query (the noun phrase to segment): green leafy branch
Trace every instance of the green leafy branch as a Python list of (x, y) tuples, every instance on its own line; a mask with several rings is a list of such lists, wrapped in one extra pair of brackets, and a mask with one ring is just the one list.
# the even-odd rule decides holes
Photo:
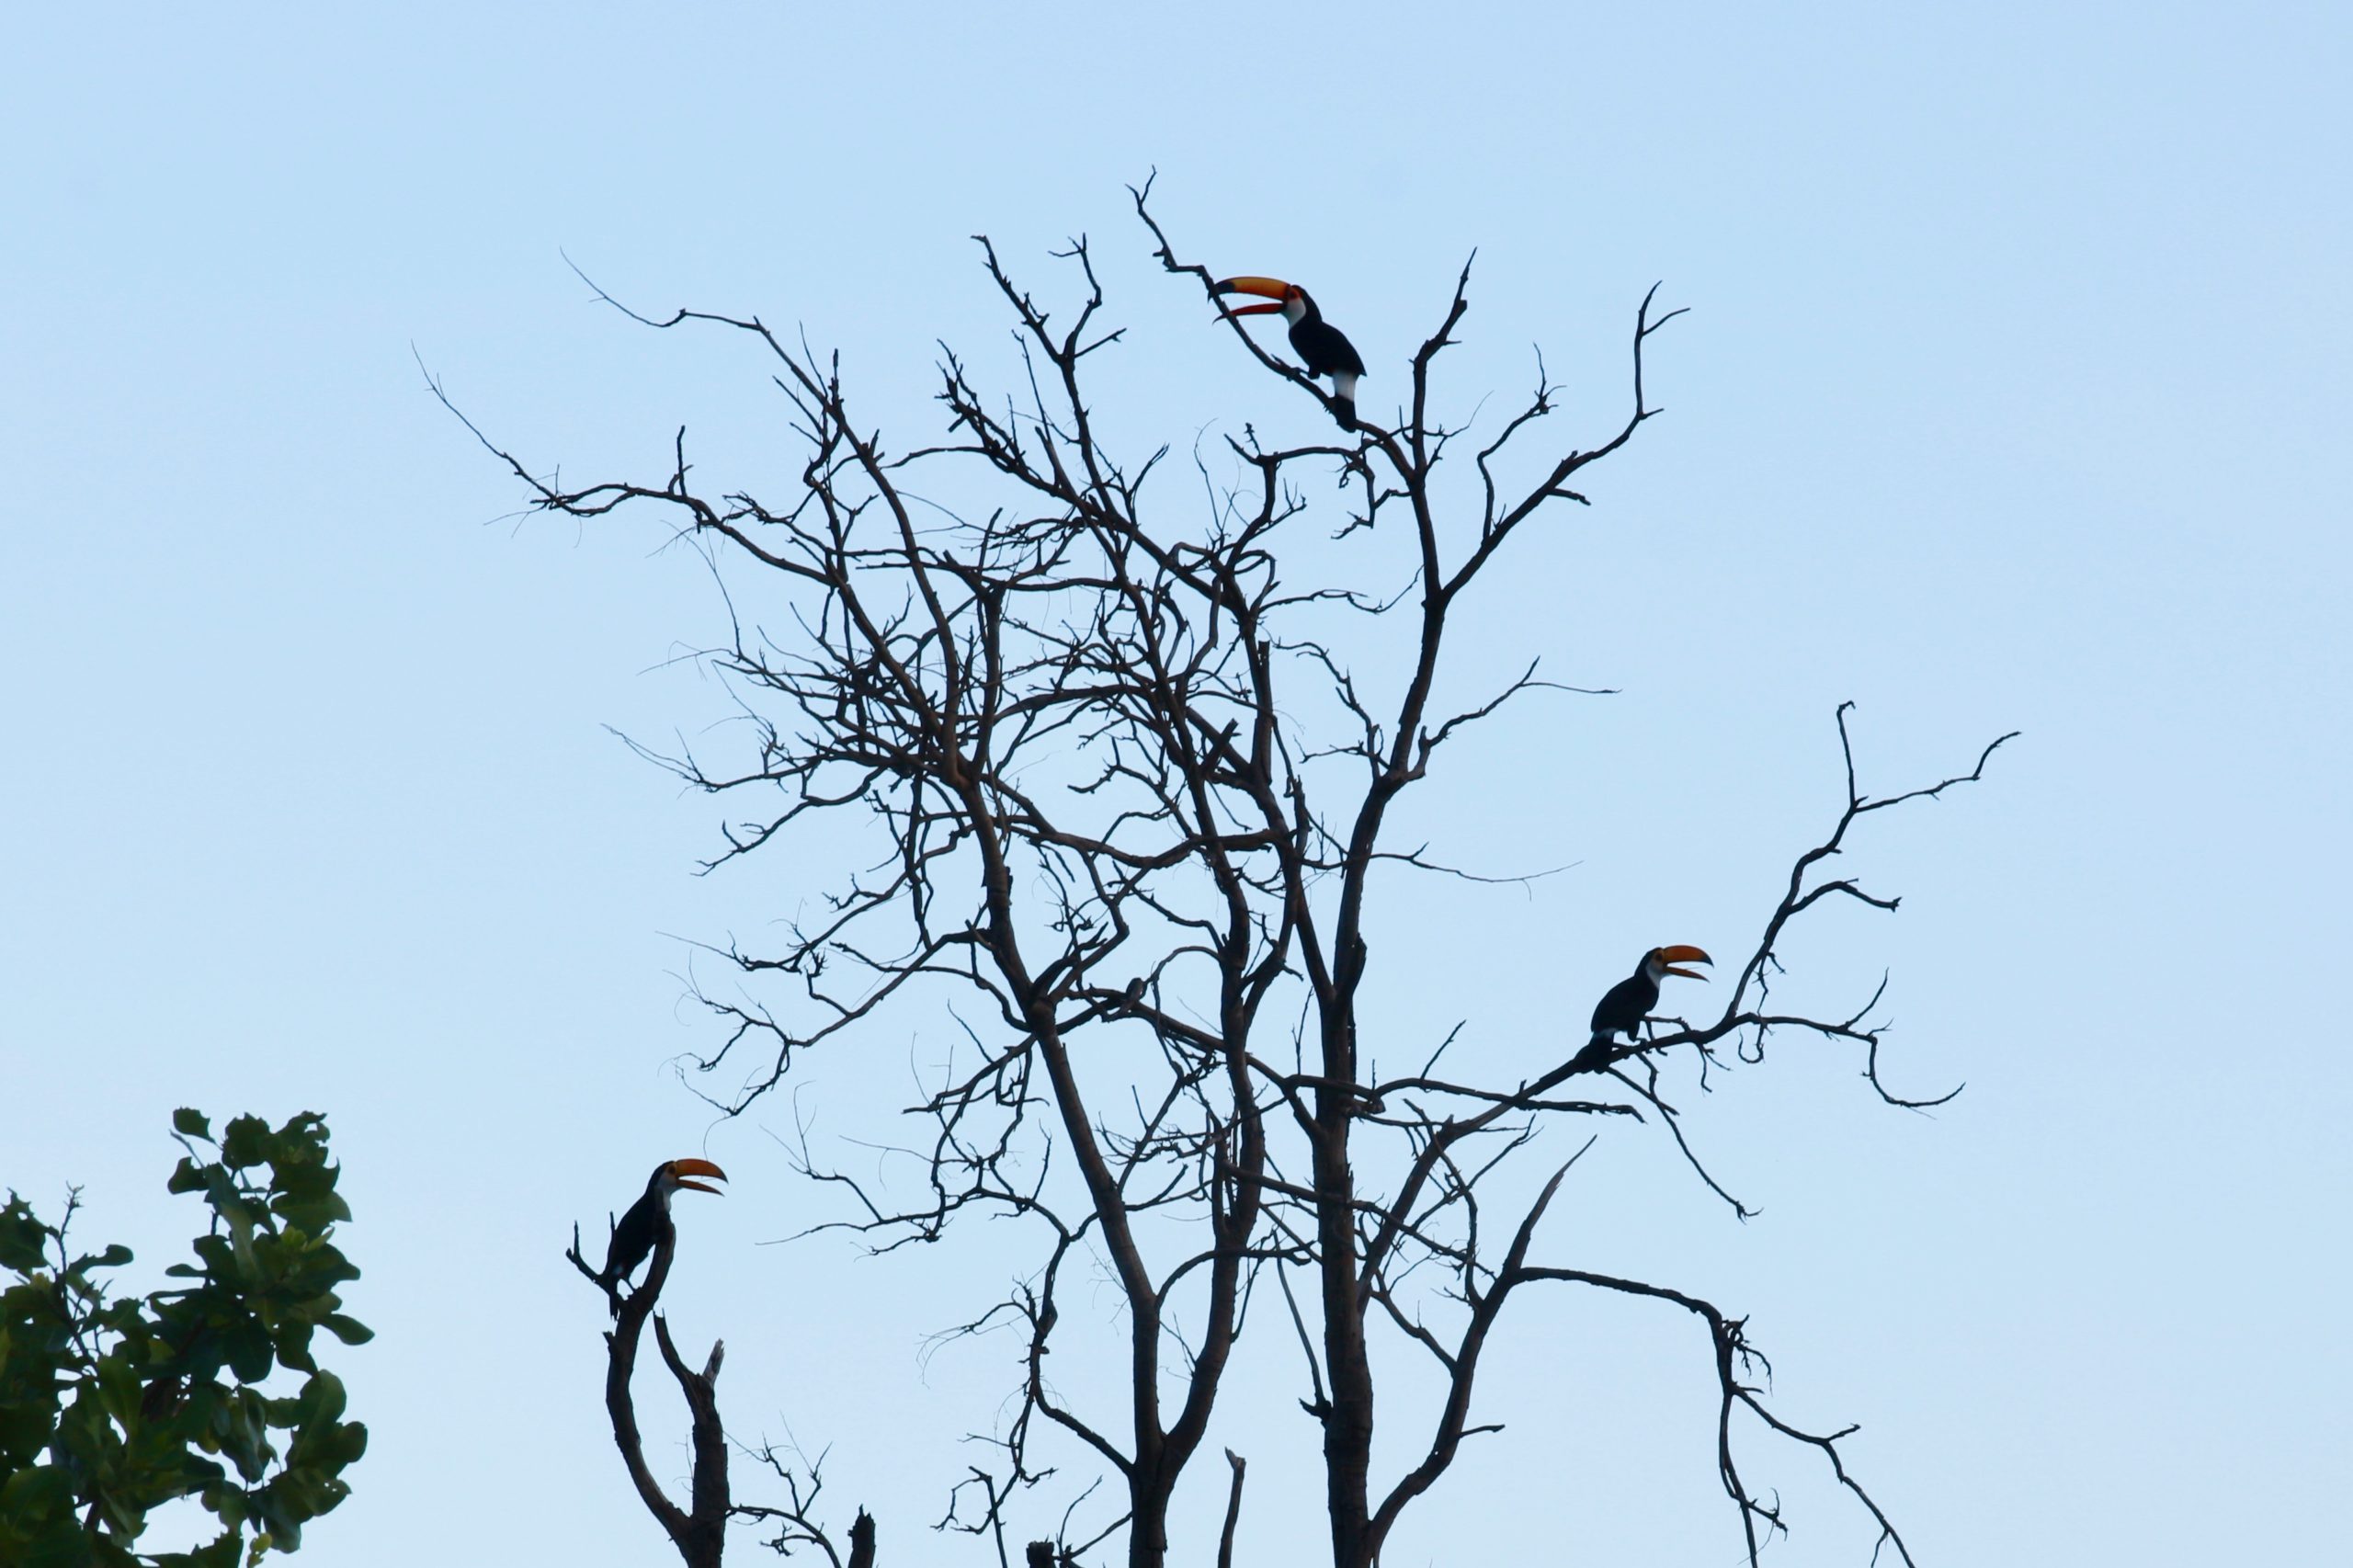
[[(330, 1238), (350, 1211), (336, 1191), (324, 1118), (305, 1112), (274, 1130), (257, 1116), (232, 1119), (216, 1141), (205, 1116), (185, 1108), (173, 1115), (174, 1136), (186, 1151), (167, 1184), (171, 1192), (201, 1194), (211, 1211), (210, 1228), (192, 1244), (196, 1260), (165, 1270), (180, 1285), (144, 1296), (111, 1296), (101, 1275), (133, 1261), (120, 1244), (75, 1256), (66, 1240), (79, 1194), (70, 1194), (59, 1224), (47, 1224), (13, 1190), (0, 1214), (0, 1270), (12, 1277), (0, 1303), (0, 1568), (232, 1568), (300, 1547), (303, 1524), (337, 1506), (350, 1491), (341, 1473), (366, 1450), (366, 1426), (345, 1419), (345, 1386), (314, 1359), (313, 1337), (321, 1328), (347, 1346), (364, 1343), (372, 1332), (342, 1312), (337, 1288), (359, 1274)], [(133, 1549), (155, 1508), (193, 1496), (220, 1521), (217, 1538), (195, 1551), (145, 1554)], [(301, 1375), (290, 1394), (274, 1373)]]

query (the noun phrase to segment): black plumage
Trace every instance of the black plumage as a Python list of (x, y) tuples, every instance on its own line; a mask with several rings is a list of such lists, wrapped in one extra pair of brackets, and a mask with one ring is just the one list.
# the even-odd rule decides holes
[(1658, 1003), (1663, 977), (1669, 975), (1705, 978), (1689, 970), (1676, 966), (1688, 962), (1711, 963), (1707, 954), (1694, 947), (1677, 945), (1649, 949), (1631, 975), (1612, 986), (1596, 1006), (1591, 1017), (1592, 1045), (1607, 1047), (1620, 1035), (1637, 1039), (1640, 1027)]
[(1243, 275), (1213, 284), (1213, 294), (1247, 293), (1269, 299), (1273, 303), (1230, 308), (1227, 313), (1236, 315), (1281, 312), (1289, 324), (1289, 341), (1310, 377), (1330, 376), (1334, 383), (1333, 401), (1345, 426), (1356, 427), (1355, 387), (1358, 379), (1366, 373), (1363, 360), (1346, 335), (1324, 320), (1313, 297), (1303, 288), (1272, 278)]
[(1303, 312), (1290, 324), (1288, 337), (1309, 374), (1359, 377), (1366, 373), (1363, 360), (1342, 331), (1324, 321), (1312, 297), (1303, 290), (1297, 290), (1296, 295)]
[(668, 1160), (654, 1169), (642, 1196), (626, 1210), (612, 1231), (605, 1267), (597, 1278), (608, 1292), (616, 1292), (654, 1250), (665, 1228), (670, 1224), (668, 1205), (671, 1194), (682, 1187), (716, 1194), (719, 1189), (688, 1178), (703, 1175), (724, 1179), (724, 1172), (710, 1162), (699, 1159)]

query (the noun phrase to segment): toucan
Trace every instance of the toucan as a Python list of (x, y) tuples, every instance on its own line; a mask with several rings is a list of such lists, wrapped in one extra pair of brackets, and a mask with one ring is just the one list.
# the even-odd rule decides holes
[(1246, 293), (1267, 298), (1275, 302), (1226, 308), (1226, 314), (1236, 316), (1280, 312), (1289, 323), (1289, 339), (1309, 376), (1332, 376), (1335, 388), (1334, 398), (1346, 426), (1356, 426), (1355, 391), (1358, 379), (1366, 373), (1362, 360), (1351, 343), (1339, 330), (1325, 322), (1312, 297), (1299, 286), (1264, 276), (1241, 276), (1220, 281), (1212, 286), (1213, 294)]
[(700, 1176), (725, 1180), (725, 1173), (712, 1162), (696, 1158), (684, 1158), (665, 1162), (654, 1168), (642, 1196), (628, 1209), (611, 1233), (606, 1266), (598, 1280), (609, 1293), (615, 1291), (653, 1251), (662, 1228), (669, 1223), (669, 1199), (675, 1191), (685, 1188), (718, 1194), (720, 1189), (688, 1178)]
[(1702, 949), (1687, 944), (1654, 948), (1644, 954), (1633, 973), (1608, 989), (1594, 1010), (1591, 1020), (1592, 1039), (1587, 1050), (1608, 1047), (1620, 1033), (1631, 1040), (1638, 1039), (1639, 1027), (1659, 1000), (1661, 981), (1668, 975), (1704, 979), (1702, 975), (1679, 964), (1713, 962)]

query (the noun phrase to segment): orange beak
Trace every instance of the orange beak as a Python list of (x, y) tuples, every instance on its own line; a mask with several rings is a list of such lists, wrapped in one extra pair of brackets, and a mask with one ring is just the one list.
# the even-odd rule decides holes
[(713, 1163), (697, 1158), (683, 1158), (670, 1162), (671, 1172), (679, 1187), (722, 1195), (721, 1189), (687, 1178), (691, 1176), (702, 1176), (722, 1180), (727, 1179), (724, 1172)]
[(1222, 280), (1212, 286), (1212, 292), (1219, 295), (1244, 293), (1264, 297), (1276, 302), (1235, 307), (1222, 307), (1224, 314), (1233, 316), (1279, 312), (1283, 308), (1283, 303), (1295, 292), (1294, 286), (1277, 278), (1254, 275), (1244, 275)]
[(1699, 979), (1708, 978), (1691, 970), (1676, 966), (1686, 963), (1712, 964), (1712, 960), (1706, 952), (1697, 947), (1686, 945), (1670, 945), (1658, 949), (1659, 957), (1666, 966), (1665, 974)]

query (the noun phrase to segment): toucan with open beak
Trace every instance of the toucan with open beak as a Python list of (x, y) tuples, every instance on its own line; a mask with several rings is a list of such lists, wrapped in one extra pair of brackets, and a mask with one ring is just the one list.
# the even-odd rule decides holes
[(1355, 391), (1358, 378), (1367, 373), (1360, 357), (1345, 335), (1324, 320), (1319, 308), (1304, 289), (1279, 279), (1260, 276), (1240, 276), (1217, 282), (1211, 289), (1215, 295), (1245, 293), (1265, 298), (1274, 302), (1222, 308), (1229, 316), (1279, 312), (1289, 321), (1289, 339), (1309, 376), (1332, 376), (1335, 400), (1347, 427), (1356, 427)]
[(662, 1229), (669, 1224), (669, 1204), (672, 1194), (682, 1188), (718, 1194), (722, 1190), (690, 1177), (704, 1176), (725, 1180), (725, 1173), (712, 1162), (697, 1158), (684, 1158), (665, 1162), (654, 1168), (643, 1194), (629, 1208), (612, 1232), (606, 1266), (598, 1280), (609, 1293), (615, 1291), (654, 1250)]
[(1668, 975), (1706, 979), (1693, 970), (1678, 966), (1690, 963), (1712, 964), (1712, 960), (1701, 949), (1687, 945), (1657, 947), (1646, 952), (1633, 973), (1610, 988), (1594, 1009), (1591, 1021), (1592, 1040), (1587, 1049), (1607, 1048), (1621, 1034), (1639, 1040), (1639, 1027), (1658, 1003), (1662, 980)]

